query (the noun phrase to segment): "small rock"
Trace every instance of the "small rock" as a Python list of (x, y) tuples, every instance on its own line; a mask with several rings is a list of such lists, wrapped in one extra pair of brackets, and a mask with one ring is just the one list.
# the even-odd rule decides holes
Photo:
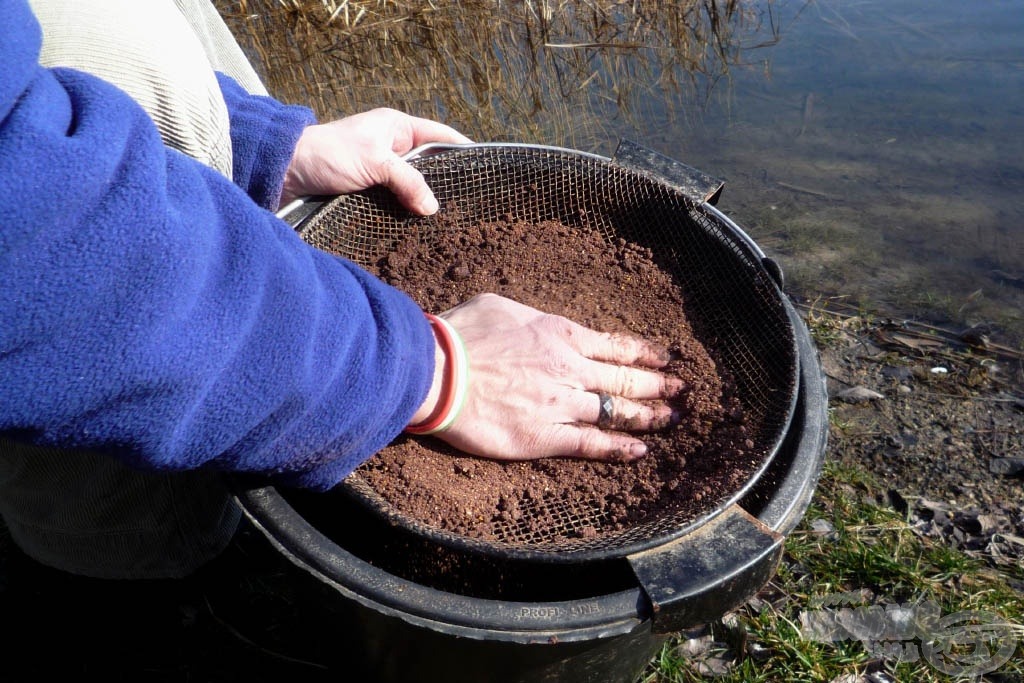
[(844, 389), (835, 393), (833, 398), (850, 403), (863, 403), (884, 398), (883, 394), (872, 390), (862, 386), (856, 386)]
[(989, 544), (989, 539), (981, 536), (974, 536), (967, 539), (964, 543), (963, 550), (976, 551), (985, 549)]
[(970, 534), (975, 535), (982, 533), (982, 525), (979, 513), (975, 511), (961, 511), (955, 513), (953, 517), (953, 523), (960, 529)]
[(816, 535), (827, 536), (834, 535), (835, 527), (828, 521), (821, 518), (816, 518), (810, 524), (812, 532)]
[(935, 525), (929, 520), (919, 519), (912, 527), (917, 534), (927, 537), (935, 535)]
[(746, 650), (746, 654), (752, 659), (757, 662), (763, 662), (770, 658), (773, 653), (772, 649), (759, 642), (748, 642)]
[(454, 281), (459, 281), (464, 280), (470, 277), (471, 271), (469, 267), (465, 265), (460, 264), (458, 265), (454, 265), (450, 267), (447, 273), (448, 278)]
[(869, 683), (896, 683), (895, 679), (887, 673), (879, 671), (880, 672), (870, 673), (865, 677)]
[(913, 374), (910, 368), (905, 366), (884, 366), (881, 371), (882, 375), (888, 378), (901, 382), (912, 378)]
[(719, 653), (702, 659), (697, 662), (697, 670), (700, 675), (711, 677), (721, 677), (727, 675), (734, 667), (736, 663), (732, 656), (726, 653), (720, 652)]
[(734, 612), (725, 614), (721, 617), (720, 622), (725, 629), (730, 632), (745, 628), (740, 621), (738, 615)]
[(829, 683), (868, 683), (868, 679), (862, 675), (854, 673), (844, 673), (832, 679)]
[(997, 457), (989, 461), (989, 470), (994, 474), (1009, 476), (1016, 475), (1024, 472), (1024, 457)]
[(752, 612), (759, 613), (769, 604), (766, 601), (755, 595), (747, 601), (746, 605)]
[(958, 512), (953, 515), (953, 524), (965, 530), (973, 536), (990, 536), (999, 526), (999, 517), (995, 515), (980, 514), (977, 510), (966, 510), (968, 511)]
[(677, 656), (689, 660), (704, 656), (711, 649), (714, 644), (714, 637), (710, 634), (705, 634), (698, 637), (686, 639), (678, 645), (675, 649)]
[(915, 508), (923, 519), (933, 519), (937, 518), (941, 519), (946, 518), (950, 510), (950, 506), (944, 503), (930, 500), (925, 498), (920, 498), (916, 501)]

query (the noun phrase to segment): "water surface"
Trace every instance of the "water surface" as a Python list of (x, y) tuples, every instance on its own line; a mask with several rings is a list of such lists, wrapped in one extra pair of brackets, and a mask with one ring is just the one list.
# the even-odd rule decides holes
[(626, 137), (727, 181), (720, 207), (741, 224), (785, 268), (788, 292), (803, 299), (841, 301), (887, 315), (931, 321), (956, 329), (975, 324), (990, 325), (994, 339), (1019, 349), (1024, 331), (1024, 0), (696, 0), (637, 4), (595, 0), (523, 2), (377, 3), (326, 3), (322, 18), (282, 9), (287, 3), (252, 0), (221, 3), (279, 97), (312, 104), (325, 118), (380, 105), (450, 122), (475, 139), (554, 144), (611, 155), (619, 138)]
[(746, 52), (747, 60), (760, 66), (730, 68), (730, 80), (702, 110), (700, 123), (687, 128), (682, 137), (656, 126), (636, 130), (636, 134), (674, 155), (730, 180), (721, 206), (748, 227), (766, 250), (776, 252), (785, 267), (792, 291), (846, 297), (901, 314), (963, 325), (988, 323), (1019, 341), (1024, 325), (1024, 140), (1024, 2), (1013, 0), (966, 2), (958, 0), (848, 1), (776, 2), (771, 5), (780, 36), (776, 46)]

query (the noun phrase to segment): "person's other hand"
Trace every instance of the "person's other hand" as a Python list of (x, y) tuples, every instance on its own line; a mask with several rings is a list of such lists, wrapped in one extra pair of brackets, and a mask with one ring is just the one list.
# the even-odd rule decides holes
[[(665, 400), (676, 395), (683, 389), (683, 381), (656, 371), (669, 361), (668, 351), (636, 337), (599, 333), (559, 316), (547, 314), (497, 295), (484, 293), (442, 314), (462, 337), (470, 360), (469, 389), (464, 406), (448, 430), (434, 435), (464, 452), (495, 459), (516, 460), (561, 456), (620, 461), (636, 459), (646, 453), (645, 443), (629, 433), (662, 429), (679, 420)], [(613, 396), (611, 418), (606, 430), (598, 428), (601, 393)], [(431, 411), (430, 396), (410, 424), (422, 422)], [(436, 379), (430, 394), (435, 402), (439, 392)]]
[(383, 185), (390, 189), (407, 209), (427, 216), (437, 211), (437, 201), (420, 173), (400, 158), (403, 154), (420, 145), (432, 142), (451, 143), (467, 143), (472, 141), (450, 127), (435, 121), (414, 117), (392, 109), (379, 108), (324, 124), (310, 126), (302, 133), (285, 176), (281, 202), (282, 207), (300, 196), (341, 194), (359, 191), (377, 185)]

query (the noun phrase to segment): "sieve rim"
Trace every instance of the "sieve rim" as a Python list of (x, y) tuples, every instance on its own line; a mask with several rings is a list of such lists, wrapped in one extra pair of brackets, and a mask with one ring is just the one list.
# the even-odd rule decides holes
[[(616, 537), (627, 535), (632, 529), (644, 527), (642, 522), (628, 529), (601, 534), (601, 543), (594, 548), (586, 543), (573, 544), (571, 539), (546, 545), (527, 545), (499, 540), (485, 540), (430, 526), (396, 509), (355, 471), (335, 489), (338, 493), (354, 497), (378, 514), (436, 543), (449, 547), (488, 555), (543, 562), (575, 562), (607, 559), (610, 554), (627, 555), (662, 545), (708, 523), (746, 495), (768, 468), (782, 446), (796, 410), (799, 391), (800, 363), (792, 321), (784, 316), (792, 363), (789, 371), (792, 389), (789, 394), (785, 415), (776, 437), (762, 457), (759, 466), (726, 498), (718, 500), (715, 507), (670, 528), (625, 542), (616, 542)], [(621, 166), (614, 159), (567, 148), (519, 143), (471, 143), (460, 145), (425, 145), (408, 154), (410, 163), (416, 166), (423, 160), (450, 154), (461, 154), (502, 149), (561, 154), (590, 159), (630, 171), (638, 171), (632, 166)], [(761, 271), (771, 285), (774, 296), (783, 299), (780, 280), (765, 264), (766, 258), (762, 250), (739, 225), (707, 201), (684, 195), (688, 203), (722, 230), (730, 239), (730, 245), (741, 248), (752, 264)], [(282, 216), (286, 220), (297, 212), (303, 214), (293, 226), (301, 235), (309, 219), (345, 200), (346, 196), (328, 198), (309, 198), (298, 206), (287, 207)], [(665, 185), (666, 181), (659, 173), (641, 170), (653, 182)]]

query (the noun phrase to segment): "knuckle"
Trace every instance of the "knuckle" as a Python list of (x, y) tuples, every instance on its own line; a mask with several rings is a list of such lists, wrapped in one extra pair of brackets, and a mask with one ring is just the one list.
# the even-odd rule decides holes
[(547, 314), (548, 317), (552, 324), (557, 325), (558, 329), (564, 334), (570, 334), (574, 326), (574, 323), (566, 317), (555, 314)]
[(565, 354), (557, 353), (545, 354), (543, 362), (546, 373), (551, 376), (561, 380), (575, 376), (576, 372), (576, 364), (571, 361)]
[(521, 457), (532, 459), (550, 457), (562, 455), (562, 449), (558, 448), (559, 434), (557, 429), (546, 429), (544, 430), (531, 430), (520, 433), (516, 439), (516, 449)]
[(645, 406), (631, 401), (621, 400), (618, 407), (619, 419), (624, 423), (636, 422), (643, 419), (649, 412)]
[(636, 356), (636, 345), (633, 338), (623, 334), (606, 334), (607, 342), (615, 358), (619, 359), (624, 362), (631, 362)]
[(575, 430), (576, 434), (571, 451), (565, 455), (578, 458), (588, 458), (592, 459), (599, 456), (602, 452), (600, 445), (601, 435), (601, 431), (594, 429), (586, 429), (580, 428)]
[(637, 387), (637, 377), (635, 371), (625, 366), (616, 366), (613, 380), (615, 387), (615, 393), (624, 396), (630, 396), (634, 395)]
[(574, 333), (574, 325), (569, 319), (558, 315), (545, 313), (540, 323), (551, 333), (563, 339), (571, 339)]

